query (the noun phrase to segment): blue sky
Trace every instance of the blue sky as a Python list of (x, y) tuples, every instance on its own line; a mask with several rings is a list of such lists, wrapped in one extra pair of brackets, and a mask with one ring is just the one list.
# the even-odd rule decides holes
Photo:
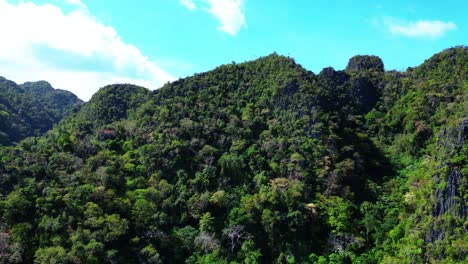
[(317, 73), (324, 67), (330, 66), (342, 70), (351, 56), (359, 54), (374, 54), (382, 58), (387, 69), (405, 70), (408, 66), (416, 66), (435, 53), (454, 45), (467, 45), (468, 35), (467, 0), (453, 0), (440, 1), (432, 0), (395, 0), (391, 1), (375, 0), (297, 0), (293, 1), (275, 0), (113, 0), (39, 0), (28, 1), (0, 0), (0, 30), (13, 38), (5, 43), (0, 40), (0, 74), (17, 82), (45, 79), (56, 87), (71, 90), (86, 101), (100, 86), (115, 82), (132, 82), (153, 89), (159, 88), (165, 82), (209, 70), (221, 64), (246, 61), (275, 52), (293, 57), (306, 68)]

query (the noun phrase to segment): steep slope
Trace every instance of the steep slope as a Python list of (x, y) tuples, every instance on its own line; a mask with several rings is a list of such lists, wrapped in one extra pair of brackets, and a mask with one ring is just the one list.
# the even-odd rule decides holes
[(102, 263), (227, 263), (231, 261), (250, 263), (325, 263), (462, 262), (466, 256), (466, 233), (462, 233), (466, 218), (466, 185), (465, 108), (467, 47), (457, 47), (436, 55), (419, 67), (403, 72), (385, 72), (382, 61), (374, 56), (353, 56), (345, 72), (327, 68), (316, 75), (307, 71), (291, 59), (274, 54), (247, 63), (224, 65), (212, 71), (179, 80), (151, 93), (144, 88), (128, 85), (114, 85), (103, 88), (81, 109), (43, 137), (24, 140), (18, 146), (0, 148), (1, 195), (0, 208), (3, 224), (0, 228), (1, 259), (8, 262), (47, 262), (52, 260), (67, 263), (97, 262)]
[(468, 254), (467, 211), (467, 187), (466, 172), (467, 151), (466, 142), (468, 134), (468, 109), (466, 104), (468, 96), (468, 48), (464, 47), (450, 48), (435, 55), (420, 66), (409, 70), (405, 74), (391, 73), (387, 75), (388, 83), (384, 90), (384, 96), (373, 111), (366, 116), (367, 126), (373, 132), (376, 140), (385, 144), (388, 154), (400, 170), (396, 179), (389, 182), (389, 186), (394, 186), (389, 194), (382, 196), (381, 201), (388, 203), (380, 212), (383, 222), (392, 219), (396, 224), (393, 228), (376, 227), (388, 232), (388, 238), (383, 244), (385, 254), (384, 263), (402, 262), (407, 263), (443, 263), (466, 262)]
[(29, 136), (38, 136), (51, 129), (53, 125), (78, 108), (83, 103), (76, 96), (69, 92), (61, 90), (55, 90), (47, 82), (27, 83), (19, 85), (0, 76), (0, 145), (10, 145), (16, 143)]

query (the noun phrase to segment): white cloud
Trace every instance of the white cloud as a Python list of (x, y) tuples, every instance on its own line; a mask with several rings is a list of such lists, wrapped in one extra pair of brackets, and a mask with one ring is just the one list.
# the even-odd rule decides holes
[(78, 0), (65, 0), (74, 4), (77, 8), (68, 13), (64, 13), (59, 7), (51, 4), (37, 5), (31, 2), (20, 1), (16, 4), (10, 3), (4, 0), (0, 0), (0, 31), (4, 37), (0, 42), (0, 74), (17, 82), (40, 80), (48, 80), (54, 87), (70, 90), (84, 100), (88, 100), (94, 92), (106, 84), (126, 82), (142, 85), (152, 89), (158, 88), (167, 81), (173, 80), (172, 76), (163, 70), (145, 56), (134, 46), (123, 42), (114, 28), (105, 25), (97, 21), (82, 2)]
[(180, 0), (181, 4), (188, 8), (190, 10), (195, 10), (198, 4), (202, 5), (202, 9), (215, 17), (221, 24), (217, 29), (231, 35), (236, 35), (240, 30), (246, 23), (245, 16), (243, 10), (243, 0)]
[(408, 37), (431, 38), (439, 38), (445, 35), (449, 31), (454, 30), (457, 28), (455, 23), (451, 22), (447, 22), (436, 20), (431, 21), (425, 20), (421, 20), (414, 22), (399, 21), (393, 18), (385, 18), (384, 23), (391, 34), (396, 35), (400, 35)]
[(245, 18), (242, 10), (243, 0), (208, 0), (209, 6), (209, 12), (217, 18), (221, 22), (221, 26), (217, 29), (232, 35), (235, 35), (241, 28), (245, 23)]
[(192, 1), (194, 0), (180, 0), (180, 3), (191, 11), (195, 10), (196, 8), (196, 6), (194, 2)]

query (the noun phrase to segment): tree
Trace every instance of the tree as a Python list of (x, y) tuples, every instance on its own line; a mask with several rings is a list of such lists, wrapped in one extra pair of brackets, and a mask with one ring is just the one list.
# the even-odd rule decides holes
[(55, 247), (41, 248), (36, 251), (35, 256), (34, 262), (36, 263), (47, 264), (59, 264), (66, 263), (67, 258), (65, 249), (60, 246)]

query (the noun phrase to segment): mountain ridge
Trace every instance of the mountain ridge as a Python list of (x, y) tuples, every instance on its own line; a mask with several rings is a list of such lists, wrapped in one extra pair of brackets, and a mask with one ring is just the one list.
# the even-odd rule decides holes
[(29, 136), (37, 136), (51, 129), (53, 125), (59, 122), (62, 118), (79, 109), (82, 101), (72, 93), (67, 91), (54, 89), (50, 84), (44, 81), (36, 82), (29, 82), (19, 85), (3, 77), (0, 77), (0, 108), (2, 115), (0, 121), (0, 145), (6, 145), (16, 143), (22, 139)]
[(466, 166), (467, 112), (464, 106), (468, 90), (467, 75), (468, 47), (456, 47), (435, 55), (419, 66), (403, 72), (383, 71), (383, 63), (372, 56), (352, 57), (348, 71), (326, 68), (316, 75), (295, 63), (293, 59), (274, 54), (246, 63), (223, 65), (211, 71), (178, 80), (152, 92), (144, 88), (126, 84), (105, 86), (77, 112), (64, 119), (44, 136), (23, 140), (17, 146), (0, 148), (0, 216), (4, 224), (0, 226), (4, 248), (0, 259), (12, 262), (117, 263), (225, 263), (234, 262), (257, 263), (462, 263), (467, 260), (466, 205), (467, 195)]

